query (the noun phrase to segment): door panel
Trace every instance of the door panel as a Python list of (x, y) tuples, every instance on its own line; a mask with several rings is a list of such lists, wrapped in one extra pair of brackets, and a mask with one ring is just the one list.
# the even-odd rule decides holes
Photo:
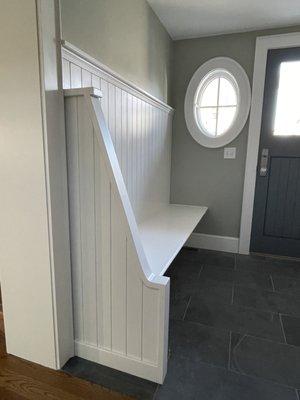
[(269, 51), (266, 73), (262, 123), (259, 152), (259, 163), (257, 169), (257, 174), (250, 251), (255, 252), (283, 255), (294, 257), (300, 257), (300, 48), (295, 48)]
[(296, 201), (300, 194), (300, 158), (272, 157), (270, 161), (269, 184), (267, 196), (265, 220), (264, 235), (281, 238), (300, 239), (300, 227), (299, 223), (300, 203)]

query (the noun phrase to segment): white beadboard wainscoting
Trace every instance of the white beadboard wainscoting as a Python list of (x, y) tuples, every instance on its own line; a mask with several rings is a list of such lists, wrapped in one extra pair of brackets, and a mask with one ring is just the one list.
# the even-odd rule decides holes
[(163, 275), (207, 210), (203, 207), (170, 204), (170, 188), (172, 109), (166, 105), (125, 82), (99, 65), (94, 60), (68, 45), (68, 49), (63, 48), (63, 76), (64, 80), (67, 142), (71, 248), (75, 335), (75, 354), (101, 364), (160, 383), (164, 380), (167, 367), (169, 309), (169, 279)]
[(136, 217), (138, 221), (145, 217), (144, 213), (169, 202), (170, 198), (171, 139), (172, 133), (172, 121), (173, 109), (167, 105), (127, 82), (115, 73), (82, 51), (67, 42), (63, 42), (62, 52), (63, 74), (63, 89), (87, 87), (94, 87), (102, 90), (103, 97), (101, 101), (102, 109), (110, 131), (130, 200)]
[(162, 383), (166, 372), (168, 341), (169, 295), (169, 278), (153, 274), (145, 256), (138, 229), (111, 138), (102, 112), (99, 98), (87, 89), (65, 91), (66, 125), (67, 141), (69, 193), (71, 248), (73, 287), (75, 346), (75, 354), (98, 363), (157, 382)]

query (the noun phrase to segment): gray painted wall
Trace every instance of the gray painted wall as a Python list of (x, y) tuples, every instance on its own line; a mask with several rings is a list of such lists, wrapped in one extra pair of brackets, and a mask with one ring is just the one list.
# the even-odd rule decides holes
[(155, 14), (145, 0), (61, 0), (62, 32), (62, 37), (100, 61), (124, 77), (161, 100), (168, 101), (172, 41)]
[(228, 146), (237, 148), (237, 156), (235, 160), (223, 160), (223, 149), (206, 149), (193, 140), (187, 129), (184, 117), (184, 100), (187, 87), (192, 75), (199, 66), (211, 58), (219, 56), (225, 56), (233, 58), (242, 65), (249, 77), (251, 85), (253, 72), (256, 37), (266, 35), (296, 31), (300, 31), (300, 26), (291, 28), (251, 32), (210, 37), (197, 39), (183, 40), (174, 42), (172, 93), (171, 97), (172, 103), (176, 110), (173, 129), (172, 169), (171, 192), (171, 202), (178, 203), (209, 206), (209, 211), (205, 219), (197, 228), (197, 232), (217, 235), (238, 237), (239, 233), (246, 152), (248, 129), (248, 122), (239, 136)]

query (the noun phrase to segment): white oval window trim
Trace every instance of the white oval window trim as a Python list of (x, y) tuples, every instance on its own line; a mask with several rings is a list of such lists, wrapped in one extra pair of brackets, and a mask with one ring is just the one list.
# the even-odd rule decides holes
[[(190, 82), (186, 93), (185, 102), (185, 117), (187, 126), (190, 133), (197, 142), (203, 146), (211, 148), (216, 148), (225, 146), (237, 137), (242, 130), (247, 120), (249, 114), (251, 98), (251, 91), (248, 77), (243, 68), (237, 62), (230, 58), (224, 57), (218, 57), (210, 60), (200, 66), (193, 76)], [(203, 106), (201, 102), (208, 87), (214, 80), (218, 80), (218, 84), (220, 89), (220, 79), (224, 79), (235, 94), (236, 98), (236, 104), (229, 104), (231, 107), (231, 115), (227, 116), (227, 129), (218, 131), (217, 122), (214, 133), (209, 127), (209, 119), (205, 122), (205, 118), (201, 115), (201, 111), (206, 110), (214, 112), (219, 116), (220, 110), (225, 109), (227, 105), (219, 105), (220, 95), (220, 91), (218, 88), (217, 103), (212, 105), (212, 107)]]

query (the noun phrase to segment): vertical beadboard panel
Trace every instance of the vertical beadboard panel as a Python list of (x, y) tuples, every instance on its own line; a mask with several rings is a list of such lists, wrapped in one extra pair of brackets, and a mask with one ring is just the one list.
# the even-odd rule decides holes
[(158, 290), (148, 287), (143, 284), (143, 296), (142, 325), (143, 336), (142, 349), (142, 359), (147, 362), (157, 364), (158, 360), (158, 352), (159, 344), (158, 346), (159, 332), (159, 321), (157, 317), (159, 314), (159, 305), (160, 299)]
[(120, 165), (125, 183), (126, 187), (128, 183), (128, 173), (127, 169), (128, 155), (128, 127), (127, 123), (128, 119), (128, 110), (127, 105), (128, 107), (127, 98), (127, 93), (123, 90), (122, 89), (121, 102), (121, 135), (120, 133), (121, 139), (121, 165)]
[(97, 314), (96, 295), (96, 274), (95, 225), (95, 206), (94, 201), (95, 197), (94, 156), (94, 140), (93, 127), (86, 108), (83, 97), (78, 99), (78, 121), (79, 143), (79, 170), (80, 192), (80, 202), (81, 214), (80, 218), (81, 232), (82, 277), (83, 303), (84, 337), (87, 344), (97, 345), (97, 325), (94, 320)]
[(79, 155), (78, 145), (79, 145), (77, 109), (78, 109), (77, 98), (68, 98), (65, 104), (66, 118), (66, 129), (68, 169), (69, 210), (70, 216), (70, 236), (71, 254), (72, 276), (74, 323), (74, 335), (76, 340), (84, 340), (83, 329), (83, 307), (82, 284), (81, 243), (80, 214), (80, 197), (79, 174)]
[(82, 87), (82, 76), (81, 71), (82, 71), (80, 67), (72, 63), (70, 65), (70, 87), (73, 88), (78, 88)]
[(69, 89), (71, 88), (70, 73), (70, 62), (64, 59), (62, 61), (62, 66), (63, 84), (63, 88), (65, 89)]
[(141, 360), (142, 354), (142, 298), (143, 294), (142, 287), (143, 284), (137, 273), (139, 266), (134, 247), (131, 239), (128, 239), (127, 244), (127, 355)]
[(109, 113), (108, 109), (109, 107), (109, 99), (108, 88), (108, 84), (106, 80), (102, 79), (101, 80), (101, 88), (103, 95), (102, 99), (101, 100), (101, 105), (106, 122), (108, 123), (108, 119)]
[[(101, 196), (105, 196), (105, 189), (103, 192), (101, 186), (103, 186), (102, 182), (104, 178), (103, 176), (105, 172), (102, 169), (101, 160), (101, 156), (95, 132), (93, 132), (94, 152), (94, 168), (95, 190), (95, 264), (96, 278), (95, 282), (96, 286), (96, 293), (97, 311), (96, 318), (97, 340), (97, 345), (99, 346), (103, 345), (103, 338), (104, 334), (103, 329), (103, 308), (102, 289), (103, 275), (102, 271), (103, 267), (103, 263), (102, 256), (103, 250), (102, 223), (102, 210), (103, 204)], [(108, 193), (109, 191), (109, 186), (105, 188)]]
[(123, 133), (122, 130), (122, 92), (120, 88), (116, 87), (115, 92), (116, 90), (116, 97), (115, 102), (116, 100), (115, 107), (115, 150), (121, 167), (122, 163), (122, 147), (121, 149), (122, 140), (121, 138)]
[(82, 69), (82, 87), (91, 87), (92, 85), (92, 74), (88, 71), (84, 69)]
[[(96, 202), (100, 204), (100, 213), (99, 222), (101, 227), (100, 231), (101, 241), (101, 248), (97, 250), (101, 253), (101, 281), (98, 287), (98, 301), (101, 308), (99, 317), (100, 317), (99, 323), (101, 327), (101, 331), (98, 334), (98, 339), (101, 346), (106, 349), (111, 349), (112, 347), (111, 339), (112, 335), (111, 325), (112, 318), (111, 269), (111, 184), (108, 177), (104, 161), (101, 157), (100, 162), (101, 177), (100, 186), (100, 198), (96, 197)], [(97, 148), (97, 149), (99, 153), (99, 148)]]
[(102, 107), (115, 147), (116, 152), (127, 189), (137, 220), (141, 219), (149, 206), (155, 207), (169, 202), (170, 192), (170, 171), (171, 137), (172, 133), (170, 128), (171, 116), (168, 111), (146, 99), (142, 99), (126, 91), (124, 87), (119, 87), (112, 77), (91, 65), (81, 60), (76, 64), (74, 58), (70, 61), (64, 58), (63, 63), (64, 88), (73, 88), (91, 86), (101, 88), (103, 95), (101, 102)]
[(96, 74), (92, 74), (92, 86), (98, 89), (101, 89), (101, 86), (100, 77), (95, 75)]
[(110, 132), (114, 144), (115, 146), (116, 140), (116, 86), (109, 82), (108, 87), (108, 117), (107, 121)]
[(111, 199), (111, 278), (112, 318), (112, 350), (119, 353), (126, 354), (126, 312), (127, 290), (127, 286), (126, 271), (127, 267), (126, 244), (126, 231), (124, 217), (121, 209), (121, 205), (114, 190), (112, 190)]

